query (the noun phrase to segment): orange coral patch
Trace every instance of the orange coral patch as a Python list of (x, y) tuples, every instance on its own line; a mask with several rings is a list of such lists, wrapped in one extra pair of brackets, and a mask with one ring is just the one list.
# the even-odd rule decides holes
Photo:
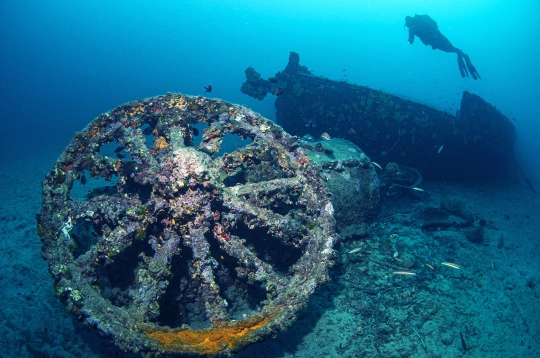
[(226, 326), (222, 327), (199, 330), (181, 329), (170, 329), (158, 327), (150, 327), (143, 330), (148, 336), (161, 342), (164, 349), (169, 352), (198, 353), (201, 354), (214, 355), (226, 349), (231, 349), (246, 341), (253, 333), (267, 324), (271, 319), (271, 317), (259, 316), (255, 316), (246, 320), (230, 323)]
[(156, 148), (161, 149), (167, 147), (169, 145), (166, 140), (165, 137), (161, 136), (160, 136), (155, 140), (156, 144), (155, 143)]

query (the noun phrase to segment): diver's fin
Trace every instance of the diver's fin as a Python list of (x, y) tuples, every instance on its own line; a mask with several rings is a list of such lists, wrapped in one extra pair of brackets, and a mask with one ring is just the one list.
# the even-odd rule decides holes
[(468, 55), (464, 54), (465, 61), (467, 68), (474, 80), (481, 79), (480, 75), (479, 74), (473, 65)]
[(458, 57), (457, 59), (460, 72), (462, 78), (469, 77), (469, 72), (468, 74), (467, 68), (465, 62), (463, 58), (463, 55), (458, 53)]

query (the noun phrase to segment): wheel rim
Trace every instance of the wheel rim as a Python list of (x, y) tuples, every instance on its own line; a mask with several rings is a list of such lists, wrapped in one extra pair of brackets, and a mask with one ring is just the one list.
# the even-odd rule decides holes
[[(38, 220), (38, 232), (42, 239), (42, 253), (48, 264), (58, 296), (77, 317), (109, 336), (123, 349), (151, 353), (185, 353), (210, 355), (231, 352), (286, 328), (294, 321), (296, 313), (305, 306), (316, 286), (327, 279), (327, 269), (335, 255), (332, 247), (336, 240), (332, 205), (318, 172), (292, 138), (278, 126), (246, 108), (219, 100), (173, 94), (127, 103), (98, 117), (76, 136), (60, 157), (43, 183), (43, 205)], [(117, 179), (115, 186), (97, 190), (79, 200), (72, 199), (72, 187), (86, 181), (86, 174), (99, 181)], [(252, 139), (250, 144), (223, 155), (217, 155), (227, 134)], [(115, 158), (104, 155), (105, 146), (118, 145)], [(200, 124), (205, 126), (200, 144), (194, 144)]]

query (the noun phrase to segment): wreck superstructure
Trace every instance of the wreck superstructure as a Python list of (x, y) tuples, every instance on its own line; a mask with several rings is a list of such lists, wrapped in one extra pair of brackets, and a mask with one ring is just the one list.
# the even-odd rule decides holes
[(260, 100), (267, 94), (277, 94), (275, 105), (277, 122), (289, 133), (299, 136), (308, 134), (317, 138), (325, 131), (332, 136), (349, 140), (362, 149), (370, 158), (383, 166), (392, 161), (416, 168), (429, 178), (477, 180), (489, 180), (507, 177), (512, 159), (516, 136), (513, 124), (493, 106), (474, 94), (464, 91), (460, 110), (454, 115), (391, 94), (342, 81), (336, 81), (313, 75), (305, 66), (300, 65), (298, 54), (291, 52), (286, 68), (275, 75), (271, 81), (265, 80), (251, 67), (245, 70), (247, 79), (240, 91)]

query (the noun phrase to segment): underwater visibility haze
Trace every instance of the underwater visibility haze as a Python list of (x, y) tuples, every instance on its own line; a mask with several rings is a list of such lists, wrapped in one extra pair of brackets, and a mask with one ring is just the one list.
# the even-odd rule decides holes
[(539, 292), (540, 168), (539, 33), (540, 5), (537, 1), (396, 1), (244, 1), (5, 1), (0, 2), (0, 98), (2, 130), (0, 172), (1, 261), (0, 355), (7, 357), (138, 357), (151, 354), (232, 355), (240, 357), (518, 357), (540, 356)]

